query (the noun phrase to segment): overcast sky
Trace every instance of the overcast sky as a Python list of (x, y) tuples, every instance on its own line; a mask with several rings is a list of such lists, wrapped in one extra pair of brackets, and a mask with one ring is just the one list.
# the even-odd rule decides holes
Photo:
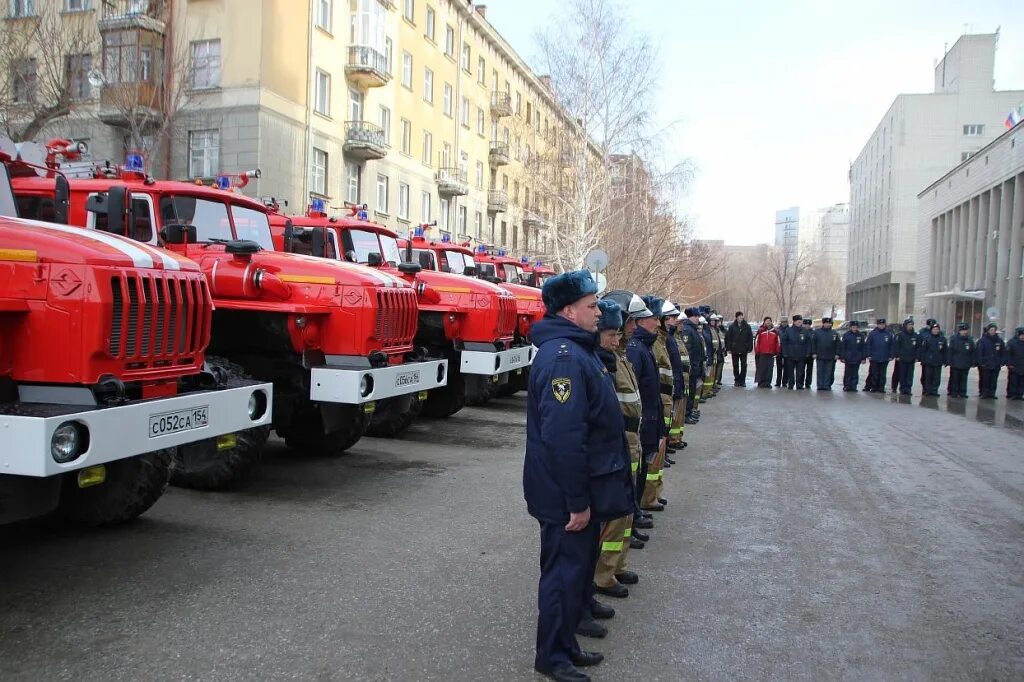
[[(661, 123), (672, 126), (666, 145), (670, 156), (693, 159), (698, 175), (683, 206), (697, 223), (700, 236), (747, 245), (774, 239), (774, 210), (794, 205), (821, 207), (848, 200), (847, 169), (897, 94), (932, 91), (934, 63), (963, 32), (988, 33), (1001, 26), (995, 77), (996, 89), (1024, 89), (1024, 3), (1019, 0), (858, 0), (774, 0), (769, 3), (731, 0), (627, 0), (635, 28), (648, 34), (658, 48), (662, 65), (661, 98), (656, 104)], [(533, 62), (536, 34), (565, 3), (554, 0), (486, 0), (489, 20), (524, 58)]]

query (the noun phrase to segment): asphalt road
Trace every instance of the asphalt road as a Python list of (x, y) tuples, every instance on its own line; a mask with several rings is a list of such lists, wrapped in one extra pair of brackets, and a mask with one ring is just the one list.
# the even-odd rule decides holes
[[(346, 457), (332, 460), (295, 456), (276, 443), (257, 479), (240, 492), (214, 494), (172, 490), (141, 520), (124, 528), (83, 534), (42, 522), (0, 530), (0, 680), (270, 679), (355, 680), (531, 680), (538, 548), (536, 526), (526, 514), (520, 488), (525, 402), (519, 397), (464, 411), (447, 422), (421, 422), (399, 441), (365, 439)], [(1024, 673), (1024, 404), (932, 404), (861, 394), (768, 391), (727, 387), (710, 403), (667, 476), (670, 506), (658, 516), (649, 548), (632, 555), (641, 580), (627, 600), (610, 600), (619, 610), (607, 640), (583, 642), (609, 657), (593, 674), (601, 680), (847, 679), (1022, 679)]]

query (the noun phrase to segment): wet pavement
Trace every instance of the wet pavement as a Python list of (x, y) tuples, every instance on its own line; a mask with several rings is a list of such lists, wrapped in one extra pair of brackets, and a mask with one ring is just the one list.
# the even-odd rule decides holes
[[(124, 528), (82, 534), (41, 522), (0, 530), (0, 678), (5, 680), (264, 679), (424, 680), (538, 680), (531, 669), (538, 551), (536, 525), (526, 514), (520, 490), (525, 400), (518, 397), (467, 410), (444, 422), (420, 422), (401, 440), (365, 439), (347, 456), (333, 460), (296, 456), (276, 442), (257, 478), (239, 492), (213, 494), (172, 490), (141, 520)], [(685, 436), (690, 445), (666, 473), (670, 504), (657, 518), (650, 545), (630, 559), (641, 580), (626, 600), (607, 600), (619, 609), (608, 639), (583, 643), (609, 656), (592, 674), (601, 680), (768, 679), (1022, 679), (1024, 671), (1024, 403), (911, 398), (908, 405), (891, 396), (739, 389), (727, 385)]]

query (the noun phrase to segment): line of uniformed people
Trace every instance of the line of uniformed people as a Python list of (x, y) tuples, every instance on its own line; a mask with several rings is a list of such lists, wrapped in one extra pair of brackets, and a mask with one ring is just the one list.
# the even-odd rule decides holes
[(596, 620), (614, 617), (615, 609), (594, 599), (596, 594), (625, 599), (641, 577), (629, 568), (629, 551), (644, 548), (656, 514), (667, 505), (664, 472), (675, 463), (671, 456), (686, 446), (685, 427), (700, 420), (699, 405), (712, 397), (724, 359), (724, 334), (713, 331), (719, 325), (702, 324), (700, 308), (687, 308), (684, 313), (666, 299), (621, 290), (609, 292), (599, 302), (590, 273), (581, 270), (552, 277), (541, 289), (548, 315), (533, 327), (532, 336), (538, 350), (531, 368), (527, 412), (527, 447), (524, 471), (524, 493), (530, 513), (539, 521), (541, 534), (536, 670), (554, 679), (575, 682), (590, 680), (579, 668), (601, 663), (603, 655), (581, 650), (575, 635), (602, 638), (608, 629)]

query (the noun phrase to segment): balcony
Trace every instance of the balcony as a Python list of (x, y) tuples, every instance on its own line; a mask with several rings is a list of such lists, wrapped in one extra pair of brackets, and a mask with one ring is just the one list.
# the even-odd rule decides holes
[(511, 94), (499, 91), (493, 91), (491, 98), (491, 112), (493, 116), (500, 118), (510, 116), (513, 114)]
[(533, 209), (525, 209), (522, 220), (523, 227), (527, 229), (534, 229), (543, 226), (547, 224), (547, 217), (544, 212)]
[(487, 210), (491, 213), (502, 213), (507, 212), (508, 204), (508, 193), (504, 190), (489, 190), (488, 195), (488, 203)]
[(510, 164), (509, 144), (505, 142), (495, 141), (490, 142), (488, 162), (491, 168), (496, 168)]
[(145, 129), (157, 126), (163, 119), (163, 86), (148, 82), (136, 82), (132, 83), (105, 83), (100, 88), (100, 105), (98, 115), (101, 121), (109, 125), (124, 127), (132, 125)]
[(98, 22), (98, 28), (100, 32), (133, 29), (142, 29), (162, 35), (166, 32), (166, 24), (165, 20), (167, 7), (165, 0), (102, 0), (102, 12)]
[(364, 161), (381, 159), (385, 157), (388, 151), (388, 147), (385, 134), (382, 128), (374, 124), (363, 121), (347, 121), (345, 125), (345, 139), (343, 147), (344, 153), (352, 158)]
[(352, 83), (362, 88), (381, 87), (387, 84), (390, 79), (387, 60), (385, 55), (368, 46), (350, 46), (348, 52), (348, 61), (345, 67), (346, 78)]
[(466, 171), (458, 168), (442, 168), (437, 171), (436, 178), (438, 186), (438, 191), (441, 196), (463, 196), (468, 194), (469, 190)]

